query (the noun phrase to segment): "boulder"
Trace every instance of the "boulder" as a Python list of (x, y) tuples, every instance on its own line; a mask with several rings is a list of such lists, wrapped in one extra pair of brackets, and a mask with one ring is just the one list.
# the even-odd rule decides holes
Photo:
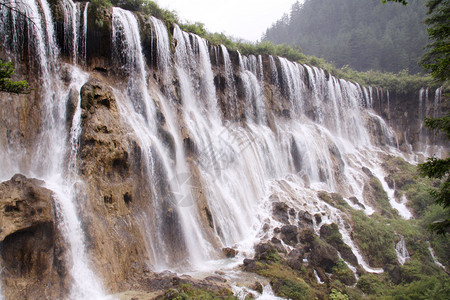
[(307, 211), (303, 210), (298, 212), (298, 224), (299, 228), (303, 228), (304, 229), (309, 228), (313, 228), (313, 222), (312, 215)]
[(227, 247), (228, 248), (223, 248), (222, 251), (227, 258), (232, 258), (236, 256), (237, 252), (235, 249)]
[(54, 219), (53, 199), (52, 192), (45, 188), (41, 187), (44, 182), (36, 179), (29, 179), (22, 175), (16, 174), (8, 181), (0, 184), (0, 241), (2, 241), (11, 234), (44, 224), (52, 224)]
[(280, 222), (284, 224), (289, 224), (289, 217), (288, 210), (289, 212), (289, 207), (286, 203), (282, 202), (273, 202), (272, 205), (272, 214), (274, 218), (275, 219)]
[(243, 269), (248, 272), (252, 272), (256, 271), (258, 267), (257, 268), (256, 261), (253, 259), (244, 259), (243, 264)]
[(0, 235), (2, 275), (4, 279), (2, 283), (2, 293), (8, 299), (23, 299), (24, 294), (31, 298), (38, 299), (50, 298), (55, 299), (61, 298), (68, 287), (68, 268), (65, 255), (66, 251), (64, 241), (56, 226), (53, 192), (41, 186), (45, 183), (36, 179), (30, 179), (16, 173), (10, 180), (0, 184)]
[(298, 229), (296, 226), (292, 225), (286, 225), (281, 228), (281, 236), (283, 241), (288, 244), (292, 245), (296, 245), (298, 242)]
[(342, 237), (339, 231), (337, 224), (333, 223), (331, 224), (326, 224), (321, 226), (320, 231), (320, 238), (322, 239), (338, 250), (344, 260), (355, 266), (359, 265), (357, 259), (350, 247), (343, 242)]
[(333, 268), (339, 260), (339, 256), (336, 249), (330, 245), (316, 238), (311, 244), (311, 252), (309, 262), (314, 266), (323, 268), (326, 272), (331, 273)]

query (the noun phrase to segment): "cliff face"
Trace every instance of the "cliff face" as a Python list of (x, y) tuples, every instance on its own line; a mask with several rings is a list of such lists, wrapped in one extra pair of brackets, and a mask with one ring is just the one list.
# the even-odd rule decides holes
[[(384, 179), (378, 170), (382, 160), (378, 153), (391, 154), (399, 149), (406, 155), (414, 155), (434, 140), (422, 129), (420, 120), (428, 112), (438, 110), (433, 91), (424, 90), (405, 95), (391, 95), (385, 90), (364, 87), (334, 78), (322, 70), (270, 56), (246, 57), (182, 31), (176, 26), (168, 32), (162, 22), (154, 18), (147, 19), (116, 8), (104, 11), (99, 18), (86, 2), (56, 1), (49, 11), (45, 9), (46, 1), (29, 0), (27, 14), (35, 14), (41, 24), (45, 20), (55, 20), (42, 27), (30, 25), (22, 32), (11, 31), (25, 22), (20, 16), (2, 8), (5, 23), (0, 31), (6, 36), (0, 53), (15, 61), (19, 75), (26, 76), (36, 89), (28, 96), (1, 95), (0, 136), (0, 178), (7, 181), (15, 172), (42, 179), (49, 190), (41, 188), (43, 183), (17, 175), (0, 187), (17, 194), (28, 190), (15, 183), (31, 181), (37, 190), (15, 198), (3, 195), (1, 220), (19, 212), (17, 222), (6, 219), (2, 224), (14, 223), (15, 227), (2, 225), (2, 292), (9, 300), (25, 291), (32, 298), (88, 295), (118, 292), (137, 288), (151, 290), (147, 285), (152, 272), (168, 269), (180, 271), (199, 270), (209, 261), (224, 258), (223, 247), (239, 252), (244, 256), (252, 256), (254, 243), (275, 238), (293, 246), (311, 243), (313, 266), (329, 272), (338, 260), (338, 250), (355, 267), (370, 269), (363, 259), (352, 254), (356, 249), (350, 238), (351, 227), (344, 213), (335, 208), (336, 203), (345, 203), (366, 213), (379, 212), (373, 178)], [(302, 231), (306, 229), (322, 235), (321, 224), (338, 223), (351, 246), (321, 244)], [(45, 195), (45, 207), (36, 216), (16, 203), (24, 201), (32, 206)], [(16, 49), (17, 36), (27, 36), (27, 47)], [(47, 294), (48, 287), (36, 287), (42, 281), (54, 285), (52, 295)], [(24, 281), (23, 288), (15, 287), (15, 277)], [(44, 52), (34, 59), (27, 53)], [(36, 258), (31, 249), (39, 249), (40, 256)], [(14, 255), (18, 246), (25, 255)], [(25, 71), (29, 65), (35, 65), (29, 74)]]

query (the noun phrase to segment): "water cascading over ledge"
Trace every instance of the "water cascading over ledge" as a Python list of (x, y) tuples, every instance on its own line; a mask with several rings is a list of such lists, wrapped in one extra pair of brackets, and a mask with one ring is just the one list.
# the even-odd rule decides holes
[[(105, 13), (100, 28), (87, 3), (60, 0), (53, 8), (54, 22), (46, 1), (26, 0), (20, 10), (38, 20), (35, 25), (2, 7), (0, 30), (5, 37), (0, 53), (14, 61), (19, 73), (27, 75), (26, 68), (32, 68), (39, 79), (28, 78), (37, 89), (29, 96), (2, 95), (0, 123), (0, 177), (4, 182), (17, 173), (42, 180), (39, 184), (51, 191), (53, 199), (46, 200), (55, 208), (53, 243), (47, 251), (47, 260), (26, 268), (59, 270), (44, 276), (47, 280), (59, 278), (60, 282), (52, 297), (68, 295), (72, 298), (102, 297), (105, 289), (112, 293), (129, 289), (151, 277), (151, 272), (169, 269), (181, 272), (214, 269), (217, 260), (223, 258), (222, 248), (235, 248), (240, 254), (236, 262), (252, 255), (255, 244), (275, 236), (283, 238), (276, 228), (298, 224), (305, 213), (322, 216), (311, 221), (312, 228), (317, 234), (322, 224), (337, 223), (345, 242), (354, 250), (354, 255), (343, 258), (353, 267), (361, 266), (370, 272), (379, 272), (378, 266), (369, 266), (350, 238), (350, 225), (344, 213), (324, 201), (326, 193), (340, 193), (347, 204), (370, 214), (378, 208), (364, 186), (374, 177), (384, 180), (383, 172), (379, 167), (383, 154), (416, 154), (427, 142), (422, 128), (404, 130), (414, 121), (424, 116), (424, 111), (436, 110), (432, 91), (425, 90), (408, 99), (391, 95), (385, 90), (363, 87), (331, 76), (322, 70), (270, 56), (243, 56), (222, 46), (211, 45), (201, 37), (181, 31), (175, 24), (169, 40), (167, 28), (156, 18), (145, 20), (119, 8), (114, 8)], [(39, 286), (31, 272), (11, 272), (12, 267), (3, 262), (2, 291), (10, 298), (25, 292), (37, 297), (46, 293), (45, 287)], [(12, 286), (13, 277), (28, 278), (28, 288), (19, 289)], [(399, 110), (401, 100), (415, 103), (420, 100), (421, 105), (408, 105), (407, 116)], [(290, 207), (289, 214), (278, 213), (274, 207)], [(59, 256), (52, 247), (65, 250)]]

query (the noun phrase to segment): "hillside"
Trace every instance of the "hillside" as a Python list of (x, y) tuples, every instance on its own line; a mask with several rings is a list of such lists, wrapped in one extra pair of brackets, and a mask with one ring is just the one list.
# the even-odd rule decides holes
[(302, 4), (298, 2), (292, 6), (291, 11), (266, 31), (262, 39), (277, 44), (283, 43), (300, 46), (305, 54), (317, 56), (335, 63), (338, 68), (347, 65), (359, 71), (376, 70), (387, 72), (398, 72), (407, 68), (412, 73), (421, 72), (421, 67), (417, 64), (423, 52), (423, 48), (427, 43), (426, 27), (423, 23), (426, 11), (423, 0), (410, 0), (407, 6), (392, 3), (383, 5), (380, 0), (307, 0)]

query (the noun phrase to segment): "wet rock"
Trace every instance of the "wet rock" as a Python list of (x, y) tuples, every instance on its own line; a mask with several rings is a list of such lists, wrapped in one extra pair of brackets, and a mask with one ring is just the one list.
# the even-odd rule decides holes
[(244, 259), (243, 264), (243, 269), (248, 272), (253, 272), (257, 270), (258, 268), (254, 259)]
[(335, 193), (329, 193), (322, 191), (320, 192), (318, 192), (318, 197), (325, 202), (331, 205), (336, 207), (336, 206), (340, 205), (344, 206), (347, 205), (341, 194)]
[[(258, 260), (274, 260), (279, 259), (278, 253), (281, 245), (274, 245), (270, 243), (261, 243), (256, 246), (255, 247), (255, 259)], [(280, 249), (284, 251), (283, 247)]]
[(308, 212), (303, 210), (298, 213), (298, 224), (299, 228), (304, 228), (304, 229), (313, 227), (313, 222), (312, 215)]
[(298, 243), (298, 230), (296, 226), (292, 225), (286, 225), (281, 228), (281, 236), (284, 242), (291, 245), (294, 245)]
[(287, 264), (292, 268), (296, 270), (301, 270), (303, 265), (303, 259), (305, 255), (305, 253), (304, 249), (293, 249), (288, 255), (287, 260)]
[(354, 197), (350, 197), (349, 199), (354, 205), (358, 205), (360, 207), (364, 210), (365, 210), (365, 206), (357, 199), (359, 198)]
[(236, 256), (237, 252), (235, 249), (227, 247), (228, 248), (223, 248), (222, 251), (227, 258), (232, 258)]
[(276, 202), (272, 203), (272, 212), (274, 219), (275, 219), (280, 222), (285, 224), (289, 224), (289, 213), (288, 215), (289, 206), (283, 202)]
[(318, 213), (314, 215), (315, 220), (317, 224), (320, 224), (322, 221), (322, 214), (320, 213)]
[(307, 244), (311, 244), (316, 238), (316, 236), (314, 231), (312, 228), (308, 228), (301, 231), (299, 235), (300, 241), (302, 243)]
[(204, 280), (208, 281), (219, 282), (224, 282), (228, 281), (224, 278), (220, 276), (207, 276), (209, 277), (205, 277)]
[(330, 224), (326, 224), (320, 227), (320, 238), (324, 240), (339, 251), (343, 259), (347, 261), (354, 266), (358, 266), (358, 262), (356, 257), (353, 253), (350, 247), (343, 242), (342, 237), (339, 231), (338, 225), (334, 223)]
[(249, 288), (256, 291), (261, 294), (262, 294), (263, 290), (263, 286), (260, 282), (256, 281), (255, 283), (249, 286)]
[(336, 249), (330, 245), (316, 238), (311, 244), (311, 253), (309, 261), (314, 266), (323, 268), (326, 272), (331, 273), (333, 268), (339, 260), (339, 256)]

